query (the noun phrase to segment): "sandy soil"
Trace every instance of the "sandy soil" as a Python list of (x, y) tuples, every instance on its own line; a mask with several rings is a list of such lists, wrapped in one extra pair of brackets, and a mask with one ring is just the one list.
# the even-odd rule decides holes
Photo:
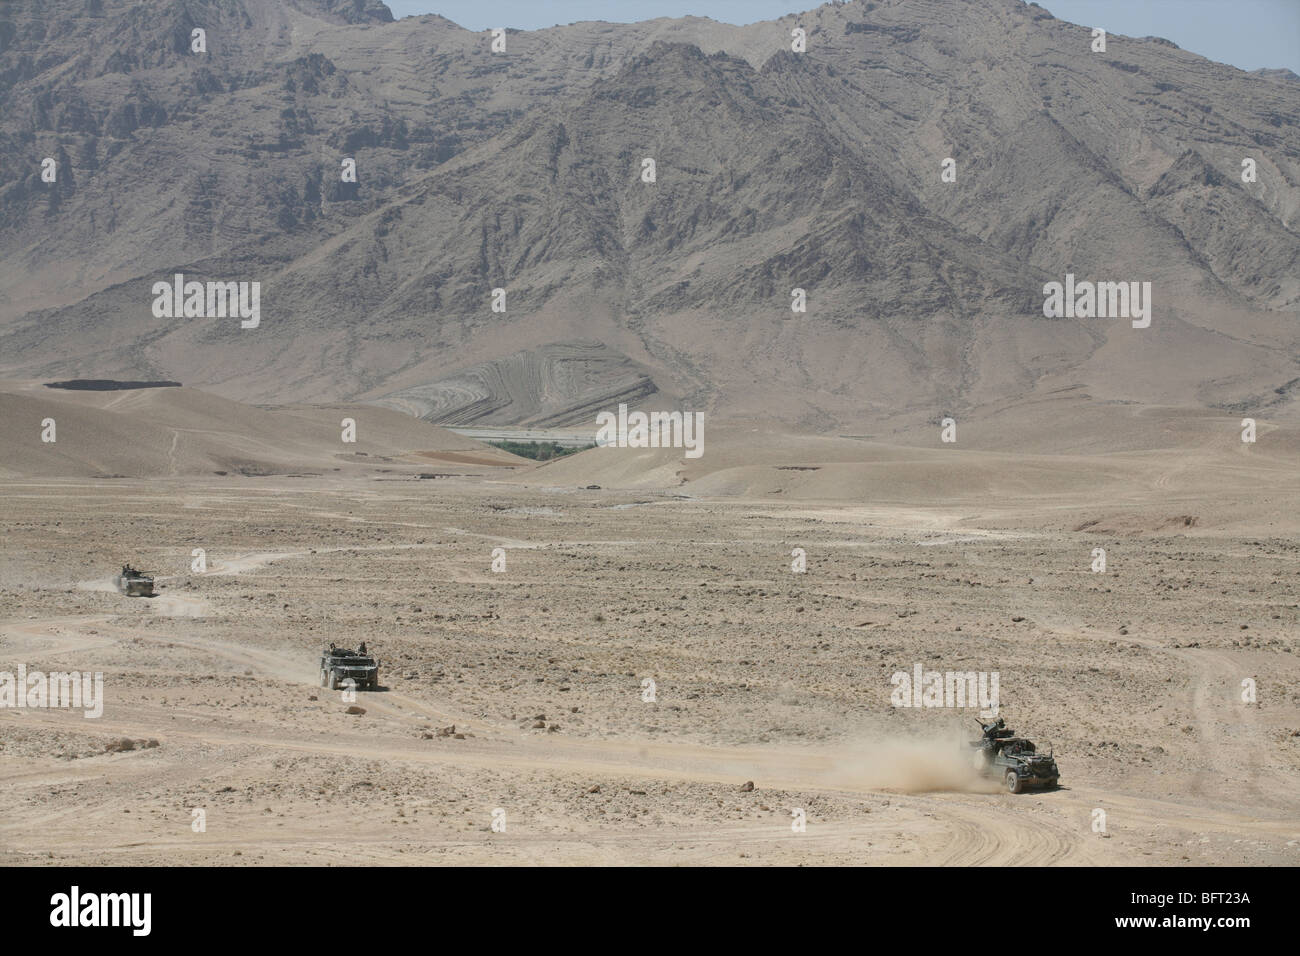
[[(1180, 500), (1158, 473), (1120, 505), (1072, 492), (1058, 500), (864, 504), (682, 498), (677, 492), (528, 488), (484, 478), (251, 478), (13, 481), (0, 485), (0, 669), (103, 671), (107, 703), (99, 720), (64, 710), (0, 709), (0, 863), (13, 864), (507, 863), (854, 864), (1294, 864), (1300, 859), (1299, 552), (1293, 524), (1270, 527), (1254, 507), (1246, 532), (1226, 519), (1222, 502)], [(1062, 788), (1012, 796), (969, 770), (973, 710), (893, 708), (890, 675), (920, 662), (928, 669), (998, 671), (1006, 723), (1056, 751)], [(318, 683), (321, 644), (364, 641), (382, 659), (382, 691), (355, 695), (364, 715)], [(159, 573), (158, 598), (125, 598), (108, 581), (125, 559)], [(807, 549), (807, 574), (790, 573), (794, 547)], [(209, 570), (191, 574), (190, 551), (203, 547)], [(1256, 681), (1258, 704), (1240, 702), (1244, 678)], [(1107, 572), (1089, 570), (1095, 547), (1107, 549)], [(506, 549), (506, 571), (489, 570), (496, 547)], [(791, 830), (793, 808), (806, 812), (806, 832)], [(495, 809), (505, 811), (505, 832), (491, 830)], [(642, 700), (644, 679), (655, 681), (655, 702)], [(204, 810), (206, 831), (193, 832), (194, 809)]]

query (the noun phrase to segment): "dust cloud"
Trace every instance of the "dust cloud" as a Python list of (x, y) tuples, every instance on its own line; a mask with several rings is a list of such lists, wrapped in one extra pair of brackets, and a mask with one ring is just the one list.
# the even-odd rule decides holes
[(945, 733), (922, 736), (872, 738), (857, 741), (847, 747), (847, 753), (838, 760), (832, 773), (847, 786), (911, 793), (938, 792), (995, 792), (1000, 789), (997, 782), (978, 772), (975, 765), (975, 751), (969, 745), (970, 736), (951, 730)]

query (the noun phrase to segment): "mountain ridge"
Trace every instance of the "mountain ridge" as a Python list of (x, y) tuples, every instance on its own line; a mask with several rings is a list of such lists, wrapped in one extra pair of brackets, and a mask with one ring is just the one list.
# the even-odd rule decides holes
[[(374, 401), (420, 390), (422, 406), (456, 415), (466, 375), (497, 387), (480, 397), (490, 425), (548, 422), (568, 401), (551, 402), (525, 382), (548, 380), (545, 350), (597, 343), (614, 365), (592, 365), (590, 382), (565, 381), (572, 396), (605, 394), (600, 368), (644, 369), (645, 382), (622, 394), (671, 397), (723, 417), (768, 419), (822, 429), (865, 419), (964, 411), (1082, 381), (1101, 399), (1240, 408), (1300, 377), (1300, 112), (1284, 81), (1220, 66), (1158, 40), (1108, 36), (1108, 53), (1090, 53), (1090, 32), (1018, 1), (834, 4), (745, 28), (689, 17), (624, 25), (591, 22), (507, 35), (507, 52), (437, 16), (393, 19), (363, 0), (150, 0), (126, 5), (56, 0), (42, 18), (21, 1), (0, 17), (0, 371), (11, 377), (174, 378), (241, 401)], [(1153, 330), (1100, 320), (1044, 320), (1041, 287), (1071, 272), (1085, 279), (1152, 282), (1157, 296)], [(262, 325), (244, 332), (222, 319), (156, 320), (149, 310), (151, 284), (180, 272), (197, 280), (250, 280), (262, 283)], [(205, 56), (177, 43), (206, 23)], [(41, 156), (57, 159), (58, 182), (39, 180)], [(790, 52), (790, 29), (807, 29), (808, 52)], [(807, 291), (808, 313), (790, 312), (792, 289)], [(657, 182), (640, 181), (641, 160), (656, 159)], [(1240, 181), (1240, 160), (1258, 164), (1258, 182)], [(941, 182), (941, 160), (956, 158), (956, 182)], [(492, 289), (506, 289), (506, 312), (491, 311)], [(344, 157), (357, 162), (356, 183), (341, 181)], [(1294, 397), (1269, 412), (1294, 414)]]

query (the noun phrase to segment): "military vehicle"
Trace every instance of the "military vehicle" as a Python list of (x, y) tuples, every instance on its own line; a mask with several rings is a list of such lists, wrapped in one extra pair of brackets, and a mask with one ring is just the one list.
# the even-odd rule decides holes
[(118, 591), (129, 596), (141, 596), (150, 597), (154, 596), (154, 580), (152, 576), (133, 568), (128, 564), (124, 564), (121, 570), (114, 578), (114, 583)]
[(345, 682), (351, 678), (353, 689), (376, 691), (379, 686), (379, 661), (367, 654), (365, 645), (363, 641), (357, 651), (338, 648), (332, 643), (322, 653), (320, 663), (321, 686), (331, 689), (337, 689), (347, 686)]
[(981, 740), (971, 741), (970, 745), (977, 749), (975, 757), (976, 768), (985, 775), (1002, 780), (1008, 791), (1018, 794), (1031, 787), (1054, 787), (1058, 785), (1059, 771), (1050, 746), (1047, 754), (1039, 753), (1033, 743), (1025, 738), (1015, 736), (1014, 731), (1007, 728), (1002, 717), (987, 724), (977, 719), (983, 731)]

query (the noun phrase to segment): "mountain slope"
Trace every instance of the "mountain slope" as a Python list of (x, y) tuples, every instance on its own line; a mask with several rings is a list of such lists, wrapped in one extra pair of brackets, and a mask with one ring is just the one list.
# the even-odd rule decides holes
[[(509, 36), (506, 54), (490, 53), (487, 38), (432, 15), (393, 22), (378, 0), (148, 0), (144, 3), (18, 0), (0, 14), (0, 373), (33, 377), (171, 378), (234, 398), (268, 402), (374, 400), (446, 422), (572, 424), (604, 402), (671, 400), (717, 415), (774, 419), (815, 429), (901, 416), (935, 418), (1083, 384), (1096, 399), (1293, 413), (1299, 376), (1300, 116), (1293, 79), (1216, 65), (1163, 41), (1109, 36), (1107, 53), (1092, 53), (1090, 31), (1015, 0), (831, 4), (779, 21), (736, 27), (695, 18), (626, 25), (586, 23)], [(1044, 319), (1042, 286), (1069, 273), (1081, 279), (1152, 282), (1153, 326), (1140, 330), (1119, 319)], [(154, 317), (151, 287), (178, 271), (193, 279), (259, 281), (263, 319), (255, 330), (224, 319)], [(601, 361), (553, 363), (574, 346), (600, 348)], [(808, 31), (807, 53), (789, 51), (793, 26)], [(193, 28), (207, 30), (208, 53), (189, 52)], [(42, 157), (58, 160), (58, 182), (41, 182)], [(807, 313), (790, 311), (793, 288), (807, 290)], [(340, 181), (342, 159), (356, 159), (357, 183)], [(1242, 159), (1254, 159), (1258, 181), (1241, 182)], [(956, 159), (956, 182), (941, 182), (940, 163)], [(644, 158), (655, 158), (657, 182), (640, 180)], [(496, 288), (505, 289), (505, 312), (491, 310)]]

